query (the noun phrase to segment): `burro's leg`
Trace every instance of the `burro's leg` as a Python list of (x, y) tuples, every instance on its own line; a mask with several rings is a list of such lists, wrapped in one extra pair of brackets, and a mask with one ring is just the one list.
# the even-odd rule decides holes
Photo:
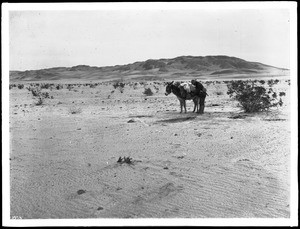
[(196, 97), (195, 103), (197, 108), (197, 113), (199, 113), (200, 107), (200, 97)]
[(200, 106), (199, 113), (202, 114), (204, 113), (205, 103), (206, 94), (202, 95), (201, 94), (200, 101)]
[(185, 114), (186, 112), (187, 114), (186, 105), (186, 100), (184, 100), (183, 104), (184, 103)]
[(194, 104), (194, 106), (193, 113), (194, 113), (196, 109), (196, 105), (195, 100), (193, 100)]
[(201, 114), (205, 113), (204, 112), (205, 105), (202, 105), (201, 104), (199, 113)]
[(194, 105), (193, 114), (196, 110), (196, 107), (198, 111), (197, 97), (194, 97), (193, 99)]
[(178, 100), (180, 101), (180, 113), (182, 113), (182, 110), (183, 104), (182, 100)]

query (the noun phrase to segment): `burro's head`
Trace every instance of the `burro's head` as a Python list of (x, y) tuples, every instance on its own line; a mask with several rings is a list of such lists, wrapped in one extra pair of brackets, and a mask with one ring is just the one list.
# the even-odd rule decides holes
[(170, 82), (172, 83), (167, 83), (165, 95), (167, 96), (168, 95), (172, 92), (172, 86), (174, 81)]

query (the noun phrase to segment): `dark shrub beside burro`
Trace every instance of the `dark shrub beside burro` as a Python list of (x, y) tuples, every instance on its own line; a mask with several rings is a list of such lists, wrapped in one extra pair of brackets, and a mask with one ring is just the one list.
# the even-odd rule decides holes
[[(238, 80), (236, 81), (232, 81), (227, 84), (228, 90), (227, 94), (231, 97), (237, 100), (245, 112), (248, 113), (264, 111), (268, 110), (272, 107), (278, 106), (282, 106), (283, 102), (280, 96), (285, 96), (284, 92), (279, 92), (279, 99), (276, 92), (272, 88), (273, 83), (269, 81), (269, 88), (262, 86), (266, 82), (262, 80), (258, 82), (249, 80), (246, 81)], [(276, 80), (275, 83), (279, 83)], [(262, 85), (258, 85), (259, 82)]]

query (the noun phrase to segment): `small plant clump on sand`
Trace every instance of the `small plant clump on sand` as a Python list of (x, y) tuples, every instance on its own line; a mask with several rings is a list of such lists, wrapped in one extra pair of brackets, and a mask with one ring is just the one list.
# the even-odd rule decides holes
[(26, 89), (31, 92), (34, 97), (40, 96), (38, 95), (41, 93), (41, 89), (38, 87), (30, 87), (32, 86), (26, 88)]
[(86, 193), (86, 190), (83, 190), (81, 189), (77, 191), (78, 196), (79, 195), (83, 195), (82, 194)]
[(122, 94), (124, 91), (125, 83), (121, 82), (115, 82), (113, 85), (114, 89), (120, 88), (119, 89), (119, 90)]
[(216, 85), (216, 89), (215, 94), (218, 95), (223, 95), (223, 93), (220, 86), (218, 85), (217, 87)]
[(50, 97), (49, 92), (42, 92), (40, 86), (36, 86), (38, 87), (27, 87), (26, 89), (31, 92), (34, 97), (37, 97), (38, 101), (34, 104), (38, 106), (44, 104), (44, 100), (47, 98), (52, 98), (53, 100), (53, 96)]
[(272, 80), (268, 80), (267, 83), (269, 86), (270, 87), (271, 87), (276, 84), (280, 82), (279, 81), (277, 78), (276, 80), (270, 79)]
[(118, 163), (123, 164), (124, 163), (129, 164), (133, 164), (132, 158), (128, 157), (122, 157), (124, 158), (120, 157), (119, 158), (117, 162)]
[(40, 97), (38, 97), (38, 99), (36, 103), (34, 104), (38, 106), (39, 106), (43, 104), (44, 104), (44, 98)]
[(18, 84), (17, 88), (18, 86), (18, 89), (23, 89), (24, 88), (24, 84)]
[(63, 85), (59, 84), (58, 84), (55, 86), (57, 90), (59, 90), (63, 88)]
[(49, 89), (52, 85), (48, 83), (43, 83), (40, 85), (41, 89)]
[(159, 91), (159, 87), (155, 85), (154, 86), (155, 91), (156, 89), (156, 93), (160, 92)]
[(90, 84), (90, 88), (96, 88), (97, 84), (95, 82), (94, 84)]
[(124, 88), (125, 87), (125, 83), (119, 82), (115, 82), (113, 85), (114, 89), (119, 88), (117, 87)]
[(68, 84), (66, 88), (70, 91), (75, 87), (71, 84)]
[(152, 88), (145, 88), (144, 92), (142, 93), (145, 94), (147, 96), (152, 96), (154, 94), (151, 89)]
[[(253, 81), (245, 81), (239, 80), (237, 81), (231, 81), (228, 85), (227, 83), (228, 90), (227, 94), (237, 100), (240, 104), (246, 113), (256, 112), (268, 110), (272, 107), (278, 106), (278, 105), (282, 106), (283, 103), (281, 98), (278, 99), (277, 94), (272, 88), (267, 89), (263, 86), (259, 86)], [(279, 96), (283, 96), (284, 94), (280, 92)], [(259, 83), (263, 83), (260, 80)]]
[(82, 112), (82, 109), (78, 107), (70, 107), (69, 109), (69, 113), (72, 114), (78, 114)]
[(138, 89), (138, 83), (136, 81), (133, 85), (133, 88), (134, 90)]

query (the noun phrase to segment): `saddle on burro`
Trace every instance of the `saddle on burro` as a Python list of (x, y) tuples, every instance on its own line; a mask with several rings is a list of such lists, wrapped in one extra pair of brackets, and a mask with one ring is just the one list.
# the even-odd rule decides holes
[(205, 99), (207, 94), (207, 90), (206, 89), (201, 83), (194, 79), (190, 81), (192, 82), (185, 82), (180, 84), (180, 90), (182, 98), (189, 100), (190, 99), (195, 96), (198, 96), (200, 99), (199, 103), (200, 107), (200, 111), (198, 112), (203, 113), (204, 111), (205, 103)]

